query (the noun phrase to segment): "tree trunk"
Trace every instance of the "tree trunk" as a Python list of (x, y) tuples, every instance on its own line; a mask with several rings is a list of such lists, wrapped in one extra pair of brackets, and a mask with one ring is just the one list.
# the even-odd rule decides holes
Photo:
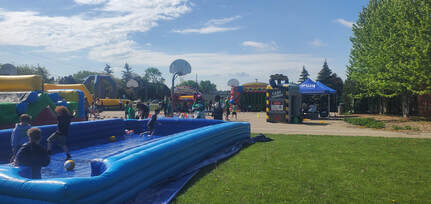
[(408, 116), (409, 112), (409, 106), (408, 102), (409, 100), (408, 95), (407, 93), (403, 93), (401, 99), (402, 97), (402, 113), (404, 118), (406, 118)]
[(383, 97), (382, 100), (382, 104), (383, 108), (382, 106), (383, 110), (383, 114), (386, 114), (388, 111), (388, 103), (387, 98)]

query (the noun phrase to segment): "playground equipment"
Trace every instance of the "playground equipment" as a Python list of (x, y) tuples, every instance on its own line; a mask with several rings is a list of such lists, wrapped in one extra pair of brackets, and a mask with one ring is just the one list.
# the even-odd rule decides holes
[[(270, 85), (267, 86), (266, 91), (266, 118), (267, 122), (280, 122), (297, 123), (301, 122), (301, 95), (299, 91), (299, 87), (294, 84), (288, 84), (288, 80), (287, 76), (281, 75), (272, 75), (270, 81)], [(281, 81), (285, 81), (284, 85)]]
[[(250, 135), (250, 125), (246, 123), (231, 122), (227, 123), (221, 121), (211, 120), (160, 119), (160, 130), (151, 142), (139, 136), (124, 136), (124, 129), (134, 129), (136, 134), (145, 131), (144, 125), (149, 120), (130, 120), (115, 119), (111, 120), (90, 121), (71, 124), (69, 132), (68, 142), (75, 160), (75, 171), (65, 171), (63, 165), (62, 154), (54, 154), (51, 158), (51, 164), (46, 168), (42, 169), (42, 180), (33, 180), (22, 177), (20, 168), (5, 164), (0, 166), (0, 194), (3, 203), (123, 203), (144, 189), (183, 173), (200, 162), (220, 151), (233, 148), (234, 144), (248, 139)], [(9, 138), (12, 130), (0, 130), (0, 158), (7, 163), (7, 156), (10, 152)], [(56, 125), (40, 126), (44, 141), (55, 129)], [(114, 135), (120, 139), (115, 142), (110, 142), (109, 138)], [(91, 168), (87, 164), (90, 160)]]
[(111, 76), (107, 75), (90, 75), (85, 79), (83, 83), (86, 87), (90, 87), (93, 80), (94, 84), (94, 97), (99, 98), (103, 98), (107, 97), (106, 90), (106, 89), (103, 82), (105, 81), (109, 83), (112, 87), (111, 95), (108, 97), (112, 98), (116, 98), (117, 93), (117, 89), (115, 81), (113, 80)]
[(25, 91), (29, 91), (42, 90), (42, 77), (37, 75), (20, 75), (18, 76), (0, 76), (0, 92), (8, 92)]

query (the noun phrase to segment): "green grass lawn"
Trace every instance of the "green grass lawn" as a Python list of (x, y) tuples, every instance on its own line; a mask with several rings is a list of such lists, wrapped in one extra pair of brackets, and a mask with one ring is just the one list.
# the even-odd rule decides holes
[(231, 158), (220, 163), (206, 168), (197, 175), (182, 191), (173, 203), (225, 203), (229, 204), (238, 203), (431, 203), (431, 140), (365, 137), (314, 136), (294, 135), (267, 135), (275, 141), (264, 143), (258, 143), (250, 146)]

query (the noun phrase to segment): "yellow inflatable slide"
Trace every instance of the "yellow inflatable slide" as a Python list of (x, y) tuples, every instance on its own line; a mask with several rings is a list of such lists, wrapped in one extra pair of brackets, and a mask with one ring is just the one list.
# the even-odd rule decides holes
[(91, 93), (89, 91), (85, 86), (86, 85), (80, 84), (46, 84), (45, 82), (44, 86), (44, 90), (47, 91), (47, 90), (64, 89), (77, 89), (83, 91), (84, 94), (88, 101), (89, 105), (91, 105), (93, 101), (93, 97)]
[(0, 76), (0, 91), (3, 92), (8, 92), (25, 91), (29, 91), (42, 90), (42, 77), (38, 75), (16, 75), (12, 76)]

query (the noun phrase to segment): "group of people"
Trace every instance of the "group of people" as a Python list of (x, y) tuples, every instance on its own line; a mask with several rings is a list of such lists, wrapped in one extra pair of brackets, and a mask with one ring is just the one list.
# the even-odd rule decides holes
[[(42, 139), (42, 133), (41, 129), (33, 127), (30, 125), (31, 117), (27, 114), (20, 115), (20, 122), (16, 124), (11, 136), (11, 143), (12, 151), (11, 164), (22, 167), (27, 170), (27, 177), (34, 179), (41, 179), (41, 168), (50, 164), (50, 157), (53, 145), (57, 145), (61, 147), (66, 156), (65, 160), (68, 160), (72, 158), (66, 142), (69, 131), (69, 127), (72, 119), (75, 113), (71, 114), (67, 108), (63, 106), (58, 106), (55, 110), (57, 117), (57, 129), (47, 139), (47, 149), (40, 144)], [(225, 119), (229, 121), (229, 116), (231, 111), (233, 116), (237, 117), (237, 104), (230, 104), (228, 100), (221, 100), (221, 97), (217, 95), (215, 98), (215, 103), (212, 107), (212, 115), (214, 119), (223, 120), (223, 114), (225, 114)], [(149, 117), (150, 109), (150, 104), (138, 103), (137, 105), (138, 113), (136, 116), (136, 111), (131, 104), (127, 103), (125, 111), (125, 118), (130, 119), (144, 119)], [(152, 137), (156, 131), (157, 118), (161, 108), (157, 108), (154, 113), (147, 122), (147, 131), (142, 134), (144, 135), (148, 135)], [(204, 114), (205, 108), (201, 100), (196, 100), (193, 106), (193, 111), (195, 111), (195, 118), (205, 118)]]
[(237, 117), (238, 105), (234, 103), (232, 105), (230, 102), (228, 98), (227, 97), (224, 101), (219, 95), (216, 95), (215, 98), (215, 103), (213, 106), (212, 110), (212, 114), (214, 119), (223, 120), (223, 114), (225, 114), (225, 120), (230, 120), (229, 117), (232, 111), (232, 116), (233, 118), (234, 116), (237, 121)]
[(65, 161), (71, 159), (72, 157), (66, 144), (70, 123), (75, 114), (71, 114), (67, 108), (63, 106), (58, 106), (55, 111), (57, 118), (57, 130), (47, 138), (47, 148), (43, 147), (40, 143), (42, 139), (42, 131), (38, 128), (32, 127), (30, 123), (31, 117), (27, 114), (20, 115), (20, 122), (16, 124), (11, 136), (12, 155), (11, 162), (13, 165), (22, 167), (24, 169), (23, 173), (26, 177), (34, 179), (41, 179), (41, 167), (49, 165), (50, 161), (50, 157), (53, 145), (57, 145), (61, 147), (66, 155)]

